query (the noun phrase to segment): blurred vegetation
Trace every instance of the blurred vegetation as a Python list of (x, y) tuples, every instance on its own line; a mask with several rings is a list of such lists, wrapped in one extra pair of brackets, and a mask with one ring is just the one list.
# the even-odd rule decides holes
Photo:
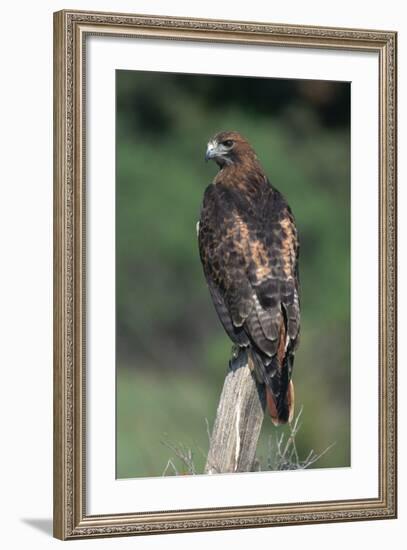
[[(314, 467), (350, 466), (350, 87), (347, 83), (117, 71), (116, 286), (117, 316), (117, 477), (158, 476), (164, 471), (172, 454), (165, 441), (193, 450), (196, 469), (202, 472), (208, 447), (206, 420), (212, 426), (232, 346), (216, 316), (204, 278), (199, 258), (195, 228), (205, 187), (210, 183), (217, 169), (214, 163), (204, 163), (207, 139), (220, 130), (237, 130), (247, 137), (255, 149), (271, 181), (287, 198), (296, 217), (301, 243), (300, 268), (302, 320), (302, 335), (294, 369), (297, 408), (303, 406), (302, 427), (296, 439), (299, 456), (307, 456), (311, 449), (318, 453), (335, 443)], [(289, 428), (275, 428), (266, 417), (258, 449), (258, 458), (263, 464), (267, 459), (270, 436)]]

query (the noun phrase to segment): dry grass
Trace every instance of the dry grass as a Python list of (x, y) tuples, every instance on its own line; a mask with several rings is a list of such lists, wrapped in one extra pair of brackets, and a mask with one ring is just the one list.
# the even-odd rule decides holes
[[(301, 470), (309, 468), (314, 464), (333, 447), (335, 443), (330, 444), (326, 449), (318, 453), (311, 449), (305, 458), (300, 458), (296, 444), (296, 437), (301, 427), (301, 420), (303, 409), (302, 406), (298, 413), (294, 419), (289, 425), (289, 433), (276, 434), (269, 439), (269, 451), (264, 465), (260, 460), (256, 459), (253, 470), (256, 471), (272, 471)], [(196, 475), (202, 473), (197, 471), (194, 461), (194, 451), (190, 448), (181, 443), (173, 443), (166, 441), (160, 442), (172, 451), (172, 455), (168, 460), (162, 475)], [(210, 430), (208, 421), (205, 419), (208, 440), (210, 441)], [(202, 449), (198, 449), (200, 453), (206, 456)]]
[(317, 454), (312, 448), (306, 457), (301, 459), (298, 453), (296, 443), (296, 437), (301, 427), (300, 421), (303, 411), (302, 406), (293, 422), (289, 424), (290, 431), (288, 435), (284, 434), (279, 435), (275, 433), (275, 437), (270, 436), (269, 443), (269, 452), (267, 458), (267, 465), (265, 470), (271, 471), (294, 470), (304, 469), (308, 468), (316, 462), (333, 447), (335, 443), (330, 444), (326, 449)]

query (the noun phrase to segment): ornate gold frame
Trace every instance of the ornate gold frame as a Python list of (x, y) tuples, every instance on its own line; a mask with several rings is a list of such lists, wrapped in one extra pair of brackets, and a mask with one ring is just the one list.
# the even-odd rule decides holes
[[(54, 535), (60, 539), (272, 526), (277, 525), (392, 518), (396, 517), (396, 44), (396, 32), (296, 26), (271, 24), (71, 11), (61, 11), (54, 14), (54, 345)], [(85, 199), (84, 142), (85, 138), (83, 88), (85, 70), (84, 53), (86, 36), (96, 33), (131, 37), (151, 37), (165, 39), (328, 48), (377, 52), (379, 59), (379, 213), (379, 459), (379, 498), (282, 505), (253, 506), (91, 516), (86, 514), (85, 497), (85, 354)]]

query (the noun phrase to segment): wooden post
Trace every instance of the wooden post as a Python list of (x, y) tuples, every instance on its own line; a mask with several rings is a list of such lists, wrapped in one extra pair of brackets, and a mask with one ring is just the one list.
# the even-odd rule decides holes
[(232, 360), (225, 380), (210, 441), (210, 447), (204, 472), (208, 474), (252, 471), (254, 467), (256, 449), (264, 416), (266, 402), (264, 386), (257, 383), (251, 368), (251, 361), (248, 357), (247, 350), (240, 350), (238, 357)]

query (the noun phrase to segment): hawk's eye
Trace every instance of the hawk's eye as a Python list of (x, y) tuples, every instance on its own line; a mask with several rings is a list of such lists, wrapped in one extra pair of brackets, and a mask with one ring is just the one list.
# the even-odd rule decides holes
[(226, 140), (222, 142), (222, 145), (228, 148), (232, 147), (233, 143), (233, 141), (231, 140)]

